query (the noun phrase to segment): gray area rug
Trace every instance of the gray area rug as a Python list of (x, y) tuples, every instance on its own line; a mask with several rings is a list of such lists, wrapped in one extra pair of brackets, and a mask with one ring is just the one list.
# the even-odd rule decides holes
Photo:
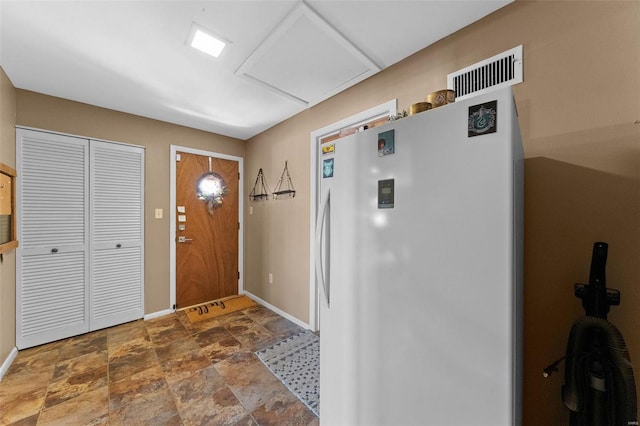
[(306, 330), (300, 333), (275, 344), (271, 347), (255, 353), (268, 368), (303, 402), (319, 417), (319, 375), (320, 369), (319, 365), (320, 357), (319, 337), (310, 331)]

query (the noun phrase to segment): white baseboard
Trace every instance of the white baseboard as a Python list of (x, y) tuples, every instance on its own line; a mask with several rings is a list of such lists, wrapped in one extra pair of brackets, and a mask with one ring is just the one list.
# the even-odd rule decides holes
[(243, 291), (242, 293), (264, 306), (277, 313), (283, 317), (287, 319), (301, 327), (306, 329), (310, 329), (310, 325), (306, 323), (291, 315), (272, 305), (258, 297), (247, 291)]
[(0, 367), (0, 381), (11, 365), (18, 353), (18, 351), (17, 347), (14, 347)]
[(176, 311), (172, 309), (167, 309), (165, 310), (156, 312), (149, 314), (144, 315), (144, 319), (145, 321), (171, 314), (172, 313)]

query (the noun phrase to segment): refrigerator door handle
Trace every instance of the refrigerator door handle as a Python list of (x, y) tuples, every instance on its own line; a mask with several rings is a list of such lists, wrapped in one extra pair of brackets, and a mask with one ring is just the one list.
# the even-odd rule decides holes
[[(315, 252), (315, 265), (317, 281), (321, 283), (323, 288), (328, 307), (330, 303), (329, 290), (329, 285), (328, 280), (325, 280), (324, 271), (324, 267), (322, 259), (322, 240), (324, 229), (324, 223), (327, 212), (329, 208), (330, 200), (330, 191), (328, 191), (321, 203), (317, 220), (315, 236), (316, 237)], [(327, 233), (330, 237), (330, 225), (327, 230)], [(328, 264), (331, 259), (327, 259)]]

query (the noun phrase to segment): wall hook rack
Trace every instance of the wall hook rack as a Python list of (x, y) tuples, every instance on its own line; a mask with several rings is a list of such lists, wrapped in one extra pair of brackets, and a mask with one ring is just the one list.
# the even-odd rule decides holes
[(288, 161), (285, 161), (285, 166), (280, 178), (277, 184), (273, 193), (274, 200), (278, 198), (278, 196), (282, 196), (287, 195), (292, 198), (295, 197), (295, 191), (288, 169)]
[(269, 192), (265, 177), (262, 168), (260, 168), (253, 188), (249, 195), (250, 201), (262, 200), (266, 200), (269, 196)]

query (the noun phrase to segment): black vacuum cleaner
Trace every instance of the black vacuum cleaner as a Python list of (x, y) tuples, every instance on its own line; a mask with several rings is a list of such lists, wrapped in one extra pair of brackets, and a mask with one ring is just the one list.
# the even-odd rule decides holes
[[(621, 333), (614, 325), (606, 320), (611, 305), (620, 305), (620, 291), (606, 288), (605, 269), (609, 244), (602, 242), (595, 242), (593, 248), (589, 284), (575, 284), (575, 296), (581, 299), (586, 315), (575, 322), (571, 328), (565, 358), (565, 382), (562, 388), (562, 398), (565, 405), (570, 411), (570, 426), (621, 426), (638, 425), (636, 391), (633, 371), (629, 353)], [(555, 371), (560, 359), (544, 370), (545, 377)]]

